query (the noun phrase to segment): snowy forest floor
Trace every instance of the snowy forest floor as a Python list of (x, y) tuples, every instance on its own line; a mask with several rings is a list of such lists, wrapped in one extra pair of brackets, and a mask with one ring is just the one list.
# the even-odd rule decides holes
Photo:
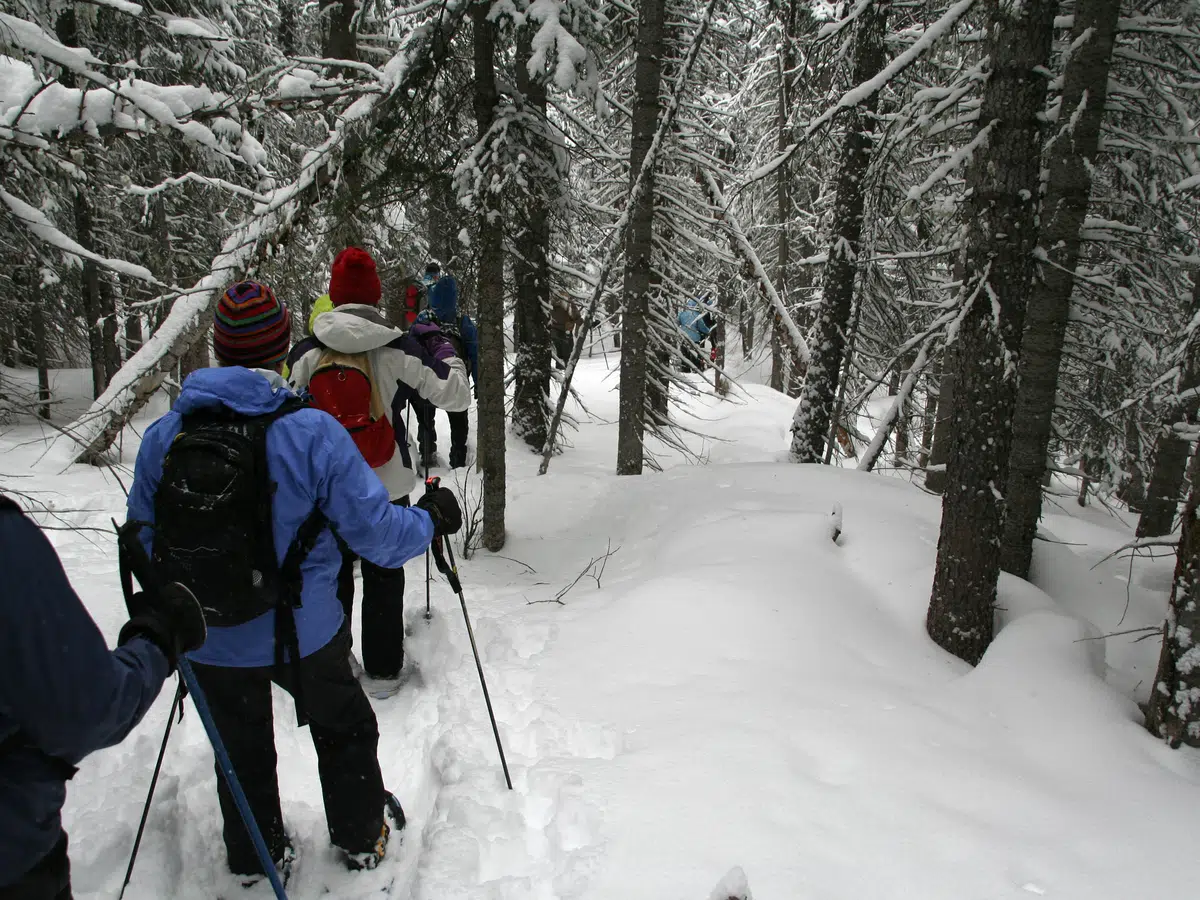
[[(513, 438), (509, 446), (508, 543), (500, 557), (482, 553), (459, 564), (516, 789), (505, 791), (458, 603), (441, 580), (433, 581), (433, 622), (423, 621), (423, 561), (408, 566), (409, 649), (420, 675), (394, 698), (377, 702), (383, 775), (410, 815), (403, 849), (376, 873), (345, 874), (328, 847), (312, 745), (282, 693), (275, 707), (285, 819), (301, 854), (290, 897), (703, 900), (729, 868), (741, 865), (758, 900), (996, 900), (1034, 896), (1099, 900), (1191, 895), (1200, 869), (1200, 753), (1170, 750), (1143, 731), (1136, 702), (1147, 695), (1159, 646), (1156, 636), (1091, 637), (1160, 623), (1171, 578), (1172, 559), (1097, 562), (1132, 538), (1129, 518), (1063, 495), (1048, 514), (1036, 554), (1033, 586), (1004, 577), (1002, 632), (974, 671), (932, 645), (923, 628), (938, 534), (939, 500), (898, 477), (784, 463), (793, 400), (753, 383), (720, 402), (709, 391), (687, 402), (693, 459), (659, 448), (662, 473), (615, 478), (616, 359), (584, 360), (575, 384), (589, 410), (545, 478), (535, 477), (538, 459)], [(25, 421), (0, 429), (0, 482), (56, 509), (41, 522), (98, 529), (49, 532), (75, 587), (111, 641), (124, 620), (109, 518), (123, 518), (122, 471), (69, 465), (46, 452), (43, 425)], [(229, 896), (210, 750), (194, 711), (174, 731), (129, 898)], [(78, 900), (116, 897), (171, 699), (168, 687), (129, 741), (87, 759), (70, 787), (66, 816)], [(84, 404), (86, 372), (55, 372), (59, 421)], [(612, 545), (601, 583), (584, 577), (556, 604), (554, 597)], [(131, 467), (146, 414), (126, 434), (120, 464)], [(828, 537), (833, 504), (844, 507), (844, 533), (836, 546)]]

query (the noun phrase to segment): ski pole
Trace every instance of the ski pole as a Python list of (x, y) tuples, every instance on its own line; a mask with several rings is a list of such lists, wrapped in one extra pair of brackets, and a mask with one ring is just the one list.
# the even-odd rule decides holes
[(278, 900), (287, 900), (287, 895), (261, 832), (255, 820), (247, 799), (237, 777), (223, 742), (212, 718), (204, 695), (186, 658), (180, 657), (179, 670), (194, 703), (214, 751), (219, 768), (234, 800), (244, 824), (250, 836), (260, 862)]
[[(430, 551), (428, 547), (425, 554), (426, 582), (426, 606), (425, 617), (427, 621), (432, 619), (431, 606), (431, 578)], [(421, 453), (424, 464), (424, 477), (427, 485), (429, 481), (430, 455), (427, 451), (427, 442), (432, 433), (432, 410), (430, 410), (430, 421), (425, 422), (425, 428), (427, 441), (421, 444)], [(420, 430), (421, 421), (420, 417), (426, 413), (424, 408), (418, 411), (419, 422), (418, 429)]]
[(180, 707), (186, 691), (184, 682), (180, 680), (168, 717), (167, 723), (142, 813), (122, 886), (120, 891), (118, 900), (122, 900), (125, 892), (131, 880), (132, 873), (139, 850), (152, 800), (156, 787), (176, 712)]
[[(431, 546), (438, 570), (444, 574), (452, 589), (459, 598), (489, 717), (508, 790), (513, 788), (488, 689), (467, 608), (451, 544), (438, 536), (434, 536)], [(440, 479), (435, 477), (426, 480), (426, 491), (437, 489), (440, 484)]]
[[(214, 751), (218, 764), (254, 846), (257, 855), (278, 900), (287, 900), (286, 893), (241, 786), (206, 702), (205, 696), (186, 657), (181, 655), (178, 660), (178, 669), (182, 682), (180, 690), (190, 691), (197, 711)], [(118, 536), (120, 575), (127, 603), (132, 601), (132, 578), (136, 577), (146, 592), (152, 596), (161, 596), (163, 585), (144, 547), (136, 536), (143, 523), (127, 523), (126, 528), (118, 528)], [(180, 590), (188, 590), (184, 585), (175, 583)]]

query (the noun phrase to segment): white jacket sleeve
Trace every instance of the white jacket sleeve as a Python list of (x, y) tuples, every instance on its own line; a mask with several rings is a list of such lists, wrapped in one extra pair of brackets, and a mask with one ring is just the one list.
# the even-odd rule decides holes
[(435, 359), (414, 337), (406, 336), (400, 346), (390, 345), (374, 351), (371, 360), (375, 378), (380, 386), (385, 406), (390, 408), (398, 384), (403, 384), (436, 407), (452, 412), (464, 411), (469, 407), (472, 397), (468, 375), (463, 361), (456, 357), (444, 361)]
[(307, 351), (294, 361), (288, 374), (288, 381), (294, 389), (301, 390), (308, 385), (314, 370), (321, 355), (321, 349), (317, 347)]

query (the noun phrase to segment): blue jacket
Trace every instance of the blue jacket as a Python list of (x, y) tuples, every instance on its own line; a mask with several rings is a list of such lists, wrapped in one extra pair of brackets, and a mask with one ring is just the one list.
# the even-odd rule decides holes
[(429, 307), (418, 315), (417, 322), (430, 322), (430, 311), (440, 322), (457, 327), (463, 339), (473, 382), (478, 382), (478, 330), (471, 318), (465, 315), (459, 317), (457, 311), (457, 284), (453, 276), (447, 275), (440, 278), (431, 288), (429, 294)]
[(687, 301), (684, 309), (680, 310), (677, 317), (679, 325), (685, 336), (694, 343), (702, 343), (711, 331), (713, 326), (710, 313), (699, 300), (692, 298)]
[[(316, 504), (351, 550), (381, 567), (396, 568), (425, 551), (434, 535), (432, 521), (424, 510), (390, 505), (388, 491), (366, 463), (348, 432), (330, 415), (315, 409), (303, 409), (277, 420), (267, 433), (267, 463), (276, 488), (273, 509), (274, 544), (280, 563), (297, 530)], [(276, 374), (236, 367), (202, 369), (187, 377), (174, 410), (148, 427), (139, 450), (128, 505), (129, 518), (153, 523), (154, 501), (167, 449), (180, 430), (182, 416), (193, 410), (220, 405), (246, 415), (260, 415), (277, 409), (292, 393)], [(337, 633), (345, 616), (335, 591), (342, 558), (332, 533), (326, 528), (302, 565), (302, 602), (295, 615), (300, 652), (303, 658), (325, 646)], [(274, 611), (234, 627), (209, 627), (206, 644), (188, 657), (203, 664), (231, 667), (267, 666), (274, 663)], [(152, 541), (152, 529), (144, 529), (147, 544)]]
[(20, 879), (55, 846), (61, 835), (60, 811), (66, 797), (64, 764), (73, 765), (95, 750), (121, 742), (139, 721), (159, 692), (168, 672), (167, 660), (157, 646), (139, 637), (112, 652), (68, 581), (55, 551), (35, 524), (5, 502), (0, 510), (0, 685), (0, 742), (8, 741), (0, 751), (0, 889)]

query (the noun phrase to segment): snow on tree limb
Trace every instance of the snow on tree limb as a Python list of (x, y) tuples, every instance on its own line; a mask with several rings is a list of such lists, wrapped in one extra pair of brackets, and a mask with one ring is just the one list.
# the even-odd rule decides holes
[(721, 211), (725, 222), (742, 254), (752, 267), (756, 278), (767, 294), (773, 308), (785, 326), (797, 356), (807, 366), (811, 361), (811, 354), (807, 342), (767, 274), (758, 255), (746, 236), (714, 176), (709, 170), (703, 172), (709, 190), (715, 204)]
[(19, 223), (36, 238), (66, 253), (95, 262), (102, 267), (126, 276), (160, 287), (166, 287), (145, 267), (117, 259), (107, 258), (88, 250), (54, 226), (42, 212), (0, 187), (0, 198)]
[(434, 51), (434, 31), (456, 29), (461, 21), (467, 2), (448, 2), (436, 25), (418, 29), (383, 69), (383, 91), (358, 98), (341, 115), (325, 142), (306, 153), (299, 172), (292, 182), (269, 193), (227, 237), (205, 276), (177, 298), (159, 329), (128, 359), (90, 408), (64, 430), (64, 435), (79, 446), (75, 461), (94, 464), (113, 443), (132, 416), (147, 402), (173, 367), (209, 325), (209, 311), (220, 290), (239, 277), (294, 228), (315, 207), (315, 190), (325, 183), (346, 160), (339, 157), (367, 152), (365, 144), (356, 137), (395, 112), (394, 106), (405, 101), (414, 80), (423, 77), (424, 65)]
[(934, 336), (930, 336), (921, 346), (916, 359), (911, 367), (878, 428), (870, 444), (866, 449), (857, 467), (858, 471), (871, 472), (903, 408), (915, 385), (917, 379), (929, 361), (929, 351), (935, 340)]
[(776, 157), (749, 175), (747, 184), (767, 177), (791, 158), (800, 147), (839, 112), (856, 106), (885, 87), (888, 83), (915, 62), (940, 39), (945, 36), (972, 7), (976, 0), (959, 0), (936, 22), (929, 26), (909, 48), (897, 56), (875, 77), (846, 91), (837, 102), (808, 124), (802, 136)]

